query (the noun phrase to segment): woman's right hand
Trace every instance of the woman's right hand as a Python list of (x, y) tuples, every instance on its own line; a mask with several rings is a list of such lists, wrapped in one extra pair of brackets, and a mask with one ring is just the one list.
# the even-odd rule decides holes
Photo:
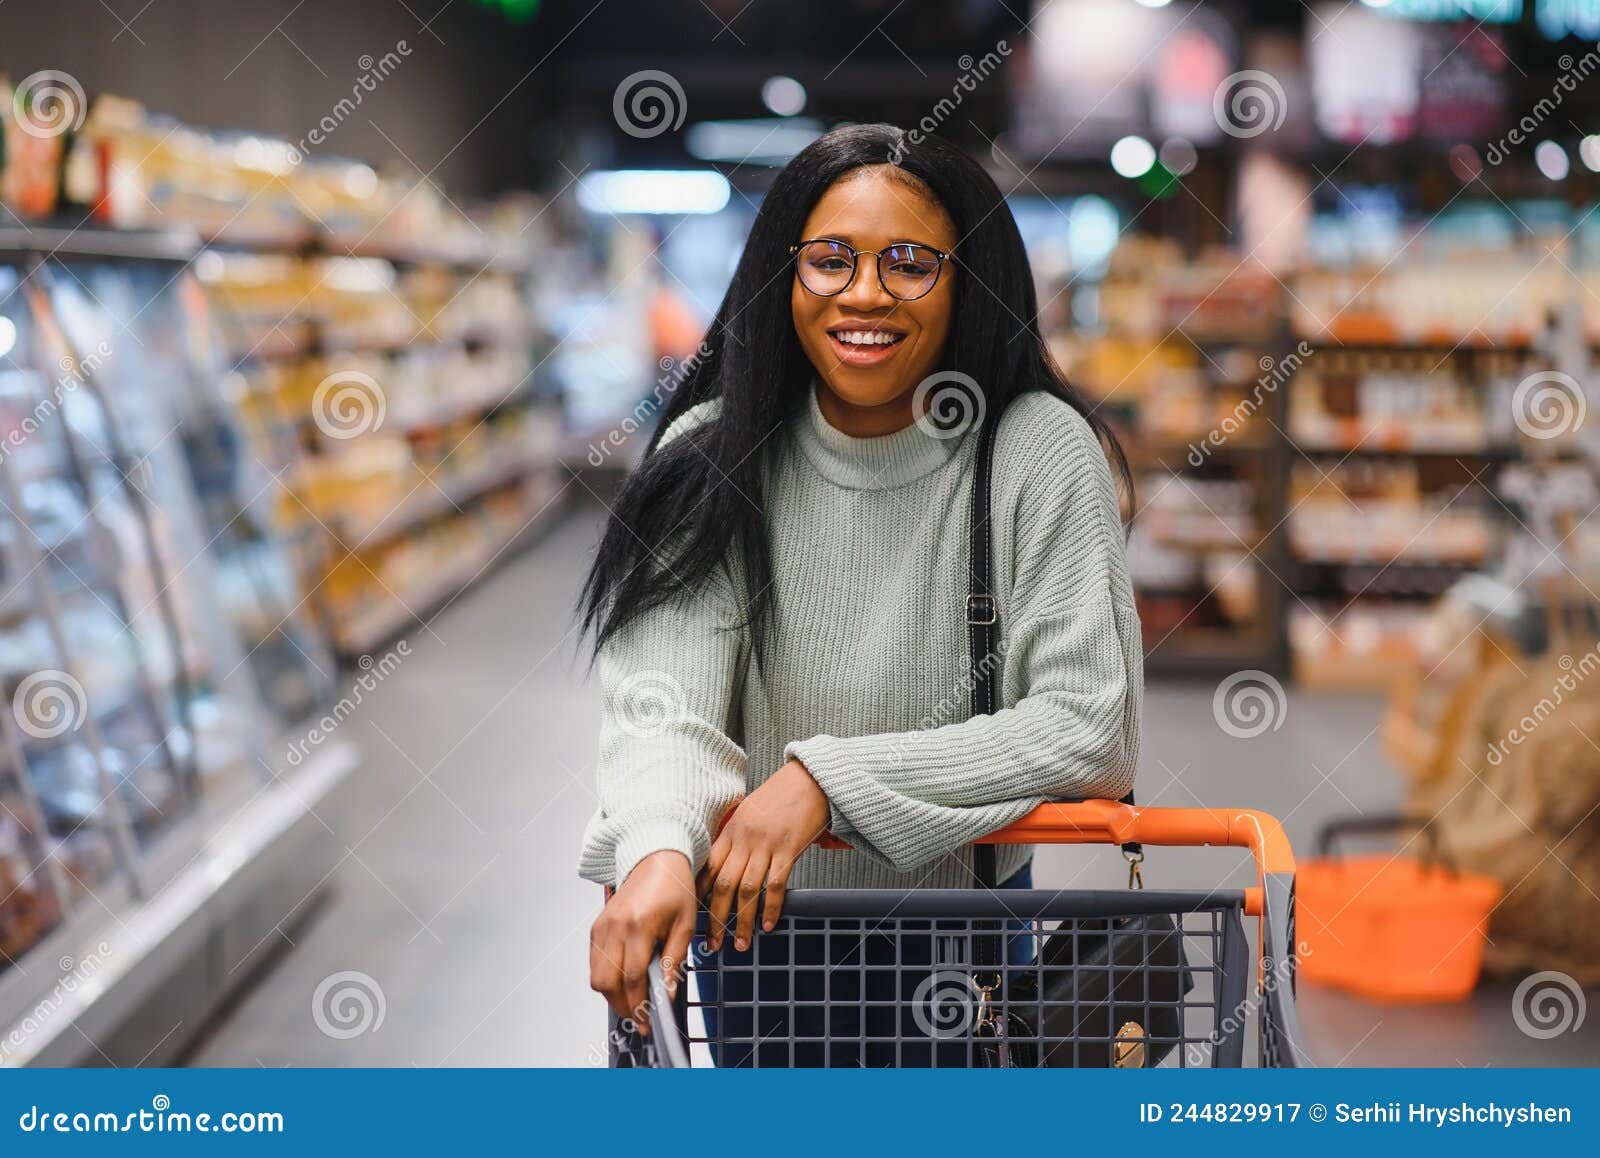
[(648, 1034), (647, 968), (659, 945), (669, 991), (676, 995), (693, 935), (698, 905), (694, 872), (688, 860), (679, 852), (664, 849), (640, 860), (608, 902), (590, 930), (590, 987), (605, 996), (611, 1009), (621, 1018), (634, 1020), (642, 1033)]

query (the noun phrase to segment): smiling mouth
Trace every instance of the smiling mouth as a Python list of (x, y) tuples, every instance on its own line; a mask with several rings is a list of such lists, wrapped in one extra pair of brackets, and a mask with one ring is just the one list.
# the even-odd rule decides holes
[(903, 332), (885, 329), (840, 327), (828, 330), (830, 338), (839, 345), (855, 349), (876, 349), (889, 347), (899, 344), (906, 336)]

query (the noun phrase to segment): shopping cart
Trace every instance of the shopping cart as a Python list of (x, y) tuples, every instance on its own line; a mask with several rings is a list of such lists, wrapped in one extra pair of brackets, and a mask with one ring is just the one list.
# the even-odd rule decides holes
[[(638, 1033), (632, 1019), (609, 1018), (609, 1056), (612, 1067), (773, 1066), (1089, 1067), (1166, 1065), (1295, 1067), (1308, 1065), (1294, 1005), (1294, 861), (1278, 820), (1256, 811), (1152, 808), (1105, 801), (1045, 805), (979, 844), (1227, 845), (1250, 849), (1258, 874), (1254, 888), (1201, 890), (1136, 889), (1137, 861), (1127, 890), (793, 890), (785, 898), (784, 916), (772, 931), (758, 932), (746, 953), (733, 952), (731, 933), (717, 955), (700, 942), (673, 1001), (659, 959), (649, 969), (649, 1037)], [(977, 960), (998, 960), (984, 939), (1005, 941), (1005, 964), (986, 970)], [(1259, 918), (1259, 950), (1252, 959), (1244, 919)], [(1255, 1026), (1256, 1049), (1247, 1049), (1247, 1027)]]

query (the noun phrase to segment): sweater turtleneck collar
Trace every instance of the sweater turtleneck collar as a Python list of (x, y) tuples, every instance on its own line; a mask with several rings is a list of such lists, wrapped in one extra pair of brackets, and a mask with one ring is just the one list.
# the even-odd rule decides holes
[(798, 442), (803, 453), (822, 476), (837, 485), (851, 489), (874, 490), (904, 486), (935, 471), (949, 462), (963, 441), (962, 437), (937, 438), (917, 423), (885, 436), (858, 438), (839, 431), (826, 420), (818, 401), (815, 383), (807, 392), (806, 410), (798, 426)]

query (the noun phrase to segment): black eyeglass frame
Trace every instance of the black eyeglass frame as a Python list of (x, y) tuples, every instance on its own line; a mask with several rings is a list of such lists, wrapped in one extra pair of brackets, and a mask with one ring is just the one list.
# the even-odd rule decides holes
[(797, 259), (800, 251), (811, 244), (824, 243), (840, 246), (851, 254), (852, 266), (850, 277), (839, 289), (830, 293), (822, 293), (812, 288), (797, 270), (796, 275), (804, 289), (815, 296), (824, 297), (837, 296), (847, 290), (854, 282), (859, 269), (859, 258), (863, 255), (871, 255), (874, 259), (874, 268), (881, 288), (891, 297), (898, 301), (906, 302), (919, 300), (933, 291), (938, 285), (946, 263), (955, 264), (954, 253), (939, 251), (930, 246), (913, 242), (899, 242), (889, 247), (906, 246), (928, 251), (936, 256), (939, 262), (927, 289), (913, 297), (902, 297), (889, 288), (883, 277), (881, 266), (881, 256), (884, 251), (857, 250), (849, 244), (834, 238), (821, 237), (801, 241), (789, 246), (790, 258)]

